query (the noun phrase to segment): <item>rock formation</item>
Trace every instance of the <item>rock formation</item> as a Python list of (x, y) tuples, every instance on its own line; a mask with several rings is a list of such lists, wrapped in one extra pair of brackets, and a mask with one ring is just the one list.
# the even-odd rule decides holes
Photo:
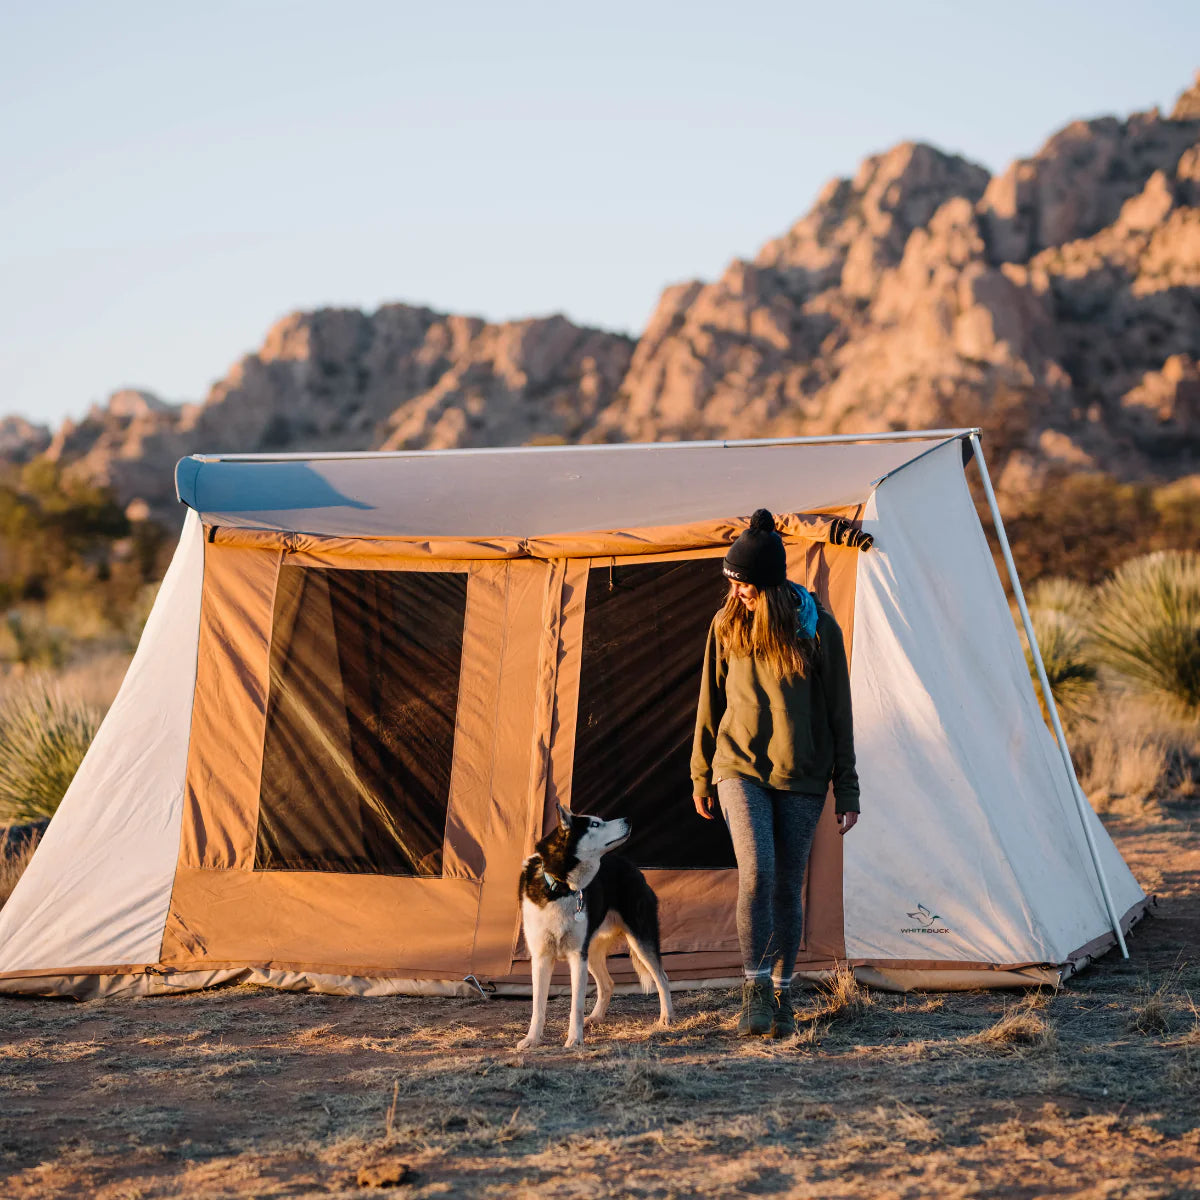
[(1057, 472), (1101, 468), (1124, 478), (1181, 476), (1200, 469), (1200, 77), (1172, 110), (1073, 122), (1000, 175), (924, 144), (906, 143), (864, 161), (855, 177), (826, 184), (811, 211), (749, 261), (734, 260), (718, 280), (668, 286), (640, 340), (575, 325), (560, 316), (498, 324), (396, 303), (373, 312), (330, 310), (292, 314), (270, 330), (261, 350), (240, 360), (200, 405), (168, 406), (144, 391), (124, 391), (54, 434), (11, 418), (0, 426), (0, 456), (18, 462), (40, 453), (113, 488), (121, 501), (160, 516), (170, 509), (173, 461), (190, 452), (444, 447), (553, 442), (796, 435), (981, 424), (1003, 495), (1012, 502)]

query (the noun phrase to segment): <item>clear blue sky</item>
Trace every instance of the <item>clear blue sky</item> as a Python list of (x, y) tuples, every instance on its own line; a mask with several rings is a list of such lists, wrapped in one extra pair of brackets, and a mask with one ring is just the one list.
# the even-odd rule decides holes
[(848, 3), (613, 0), (605, 4), (356, 2), (61, 3), (0, 3), (0, 410), (54, 423), (125, 385), (146, 387), (172, 400), (196, 399), (286, 311), (328, 304), (367, 307), (396, 299), (499, 319), (561, 311), (578, 321), (638, 332), (668, 281), (716, 275), (733, 255), (749, 255), (805, 212), (825, 179), (852, 172), (862, 157), (905, 139), (923, 139), (999, 170), (1073, 117), (1169, 106), (1200, 66), (1200, 4), (1179, 2)]

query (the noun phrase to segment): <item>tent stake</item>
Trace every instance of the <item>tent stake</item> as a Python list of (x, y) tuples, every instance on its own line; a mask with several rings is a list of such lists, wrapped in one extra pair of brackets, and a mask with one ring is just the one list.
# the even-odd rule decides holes
[(1124, 959), (1130, 957), (1088, 819), (1089, 804), (1078, 781), (1021, 586), (980, 443), (978, 432), (971, 432), (969, 437), (979, 468), (991, 514), (1043, 695), (1066, 771), (1111, 924)]

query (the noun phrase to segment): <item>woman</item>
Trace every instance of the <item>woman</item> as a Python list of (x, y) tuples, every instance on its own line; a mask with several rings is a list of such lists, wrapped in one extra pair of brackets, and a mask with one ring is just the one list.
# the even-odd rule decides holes
[(813, 836), (832, 780), (840, 834), (850, 831), (859, 816), (859, 785), (855, 767), (848, 668), (840, 627), (807, 590), (787, 582), (785, 549), (770, 512), (759, 508), (724, 560), (724, 573), (731, 583), (726, 603), (711, 623), (706, 647), (691, 766), (695, 808), (706, 820), (715, 817), (715, 793), (731, 833), (739, 870), (737, 925), (745, 972), (739, 1035), (789, 1036), (796, 1031), (789, 990), (803, 928), (802, 887)]

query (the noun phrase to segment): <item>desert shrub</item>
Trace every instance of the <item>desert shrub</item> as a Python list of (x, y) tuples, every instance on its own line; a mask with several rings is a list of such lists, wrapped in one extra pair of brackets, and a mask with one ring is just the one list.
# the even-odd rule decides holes
[(43, 606), (41, 615), (46, 628), (72, 643), (93, 641), (111, 635), (113, 631), (104, 613), (101, 597), (95, 588), (86, 586), (79, 588), (68, 588), (50, 595)]
[(8, 831), (0, 829), (0, 909), (7, 901), (36, 849), (39, 839), (36, 835), (32, 837), (19, 840), (11, 838)]
[[(1084, 713), (1096, 690), (1097, 670), (1092, 656), (1086, 627), (1065, 611), (1052, 608), (1030, 607), (1030, 618), (1056, 706), (1066, 716)], [(1041, 691), (1031, 650), (1026, 646), (1027, 665), (1045, 718), (1050, 719)]]
[(123, 623), (123, 632), (130, 651), (136, 650), (157, 596), (160, 584), (148, 583), (141, 587), (125, 615)]
[(68, 637), (62, 630), (50, 625), (36, 613), (13, 610), (6, 615), (3, 645), (3, 651), (10, 660), (25, 667), (58, 668), (64, 664), (68, 656)]
[(1131, 688), (1161, 700), (1191, 716), (1200, 715), (1200, 554), (1193, 551), (1165, 551), (1142, 556), (1124, 563), (1100, 589), (1093, 629), (1098, 659)]
[(52, 816), (58, 806), (99, 726), (101, 714), (98, 708), (64, 692), (54, 681), (34, 676), (12, 687), (0, 703), (0, 820), (23, 821)]
[(1086, 624), (1093, 612), (1096, 601), (1095, 590), (1078, 581), (1059, 576), (1049, 576), (1038, 580), (1026, 595), (1029, 610), (1045, 610), (1063, 614), (1082, 624)]
[[(1200, 542), (1200, 489), (1183, 484), (1160, 486), (1121, 483), (1101, 473), (1074, 473), (1054, 479), (1028, 496), (1018, 507), (1005, 506), (1004, 520), (1021, 580), (1028, 585), (1048, 575), (1062, 575), (1095, 584), (1132, 555), (1167, 549), (1188, 549)], [(981, 503), (980, 516), (993, 549), (997, 553), (990, 514)]]

